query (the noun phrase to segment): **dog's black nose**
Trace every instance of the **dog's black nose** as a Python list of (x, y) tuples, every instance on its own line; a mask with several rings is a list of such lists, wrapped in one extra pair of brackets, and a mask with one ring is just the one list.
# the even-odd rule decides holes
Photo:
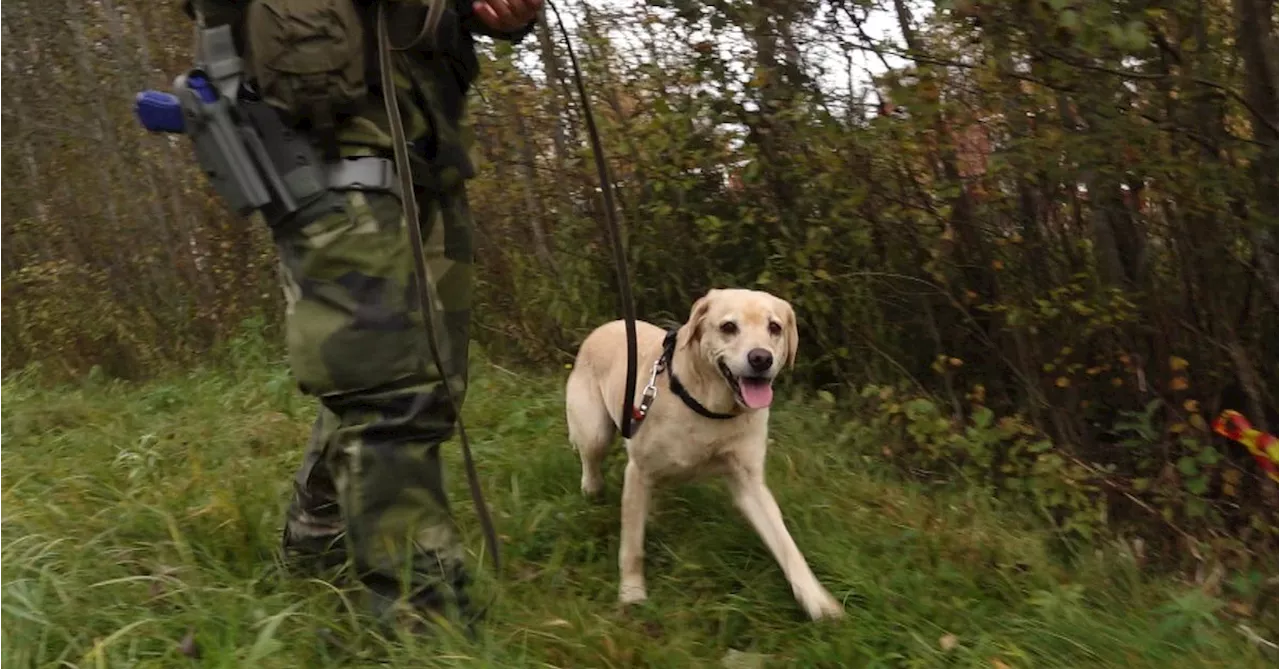
[(757, 348), (749, 351), (747, 357), (750, 367), (757, 372), (763, 372), (769, 369), (773, 364), (773, 354), (768, 350), (761, 348)]

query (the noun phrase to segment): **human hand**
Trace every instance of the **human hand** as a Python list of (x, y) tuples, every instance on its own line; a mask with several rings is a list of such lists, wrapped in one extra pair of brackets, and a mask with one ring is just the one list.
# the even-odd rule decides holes
[(474, 0), (473, 9), (475, 13), (486, 26), (493, 30), (501, 32), (514, 32), (522, 28), (535, 18), (543, 3), (543, 0)]

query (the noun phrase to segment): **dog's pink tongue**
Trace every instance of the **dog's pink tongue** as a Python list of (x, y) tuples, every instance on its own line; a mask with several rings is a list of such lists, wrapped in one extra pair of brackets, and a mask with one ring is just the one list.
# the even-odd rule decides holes
[(765, 408), (770, 406), (773, 398), (773, 392), (770, 381), (760, 380), (742, 379), (740, 383), (740, 387), (743, 399), (745, 403), (749, 408), (756, 409)]

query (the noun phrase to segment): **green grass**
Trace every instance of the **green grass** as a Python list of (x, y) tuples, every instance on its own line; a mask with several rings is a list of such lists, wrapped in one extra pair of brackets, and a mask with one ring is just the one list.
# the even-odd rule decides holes
[[(1142, 573), (1111, 546), (1065, 563), (1049, 553), (1051, 533), (1029, 514), (1014, 513), (975, 492), (923, 488), (888, 475), (870, 456), (879, 446), (841, 440), (838, 420), (795, 401), (776, 409), (768, 476), (790, 528), (821, 581), (846, 604), (847, 620), (816, 625), (803, 619), (777, 566), (715, 481), (659, 491), (646, 542), (650, 602), (627, 613), (615, 606), (620, 450), (611, 461), (606, 502), (592, 505), (580, 497), (578, 461), (565, 440), (559, 378), (527, 378), (478, 361), (466, 412), (486, 492), (504, 540), (504, 576), (497, 582), (481, 568), (481, 596), (500, 596), (478, 641), (470, 643), (445, 634), (402, 645), (368, 635), (325, 583), (286, 576), (273, 561), (282, 510), (313, 412), (280, 365), (207, 371), (138, 386), (90, 380), (79, 386), (45, 390), (19, 376), (5, 382), (3, 410), (3, 666), (181, 667), (468, 666), (523, 667), (717, 666), (734, 649), (769, 667), (1274, 667), (1277, 658), (1247, 641), (1220, 601), (1185, 583)], [(448, 455), (451, 496), (477, 562), (484, 553), (455, 448)], [(184, 658), (178, 642), (193, 629), (202, 660)], [(319, 643), (323, 629), (344, 651)], [(1265, 622), (1247, 621), (1271, 639)]]

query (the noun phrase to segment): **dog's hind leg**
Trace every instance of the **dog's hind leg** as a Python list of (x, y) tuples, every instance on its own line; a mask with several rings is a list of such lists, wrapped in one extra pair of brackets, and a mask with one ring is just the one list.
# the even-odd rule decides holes
[(593, 497), (599, 495), (603, 488), (602, 466), (615, 433), (616, 429), (607, 409), (599, 386), (586, 369), (576, 365), (566, 382), (566, 414), (569, 439), (580, 455), (582, 467), (581, 489), (586, 496)]

